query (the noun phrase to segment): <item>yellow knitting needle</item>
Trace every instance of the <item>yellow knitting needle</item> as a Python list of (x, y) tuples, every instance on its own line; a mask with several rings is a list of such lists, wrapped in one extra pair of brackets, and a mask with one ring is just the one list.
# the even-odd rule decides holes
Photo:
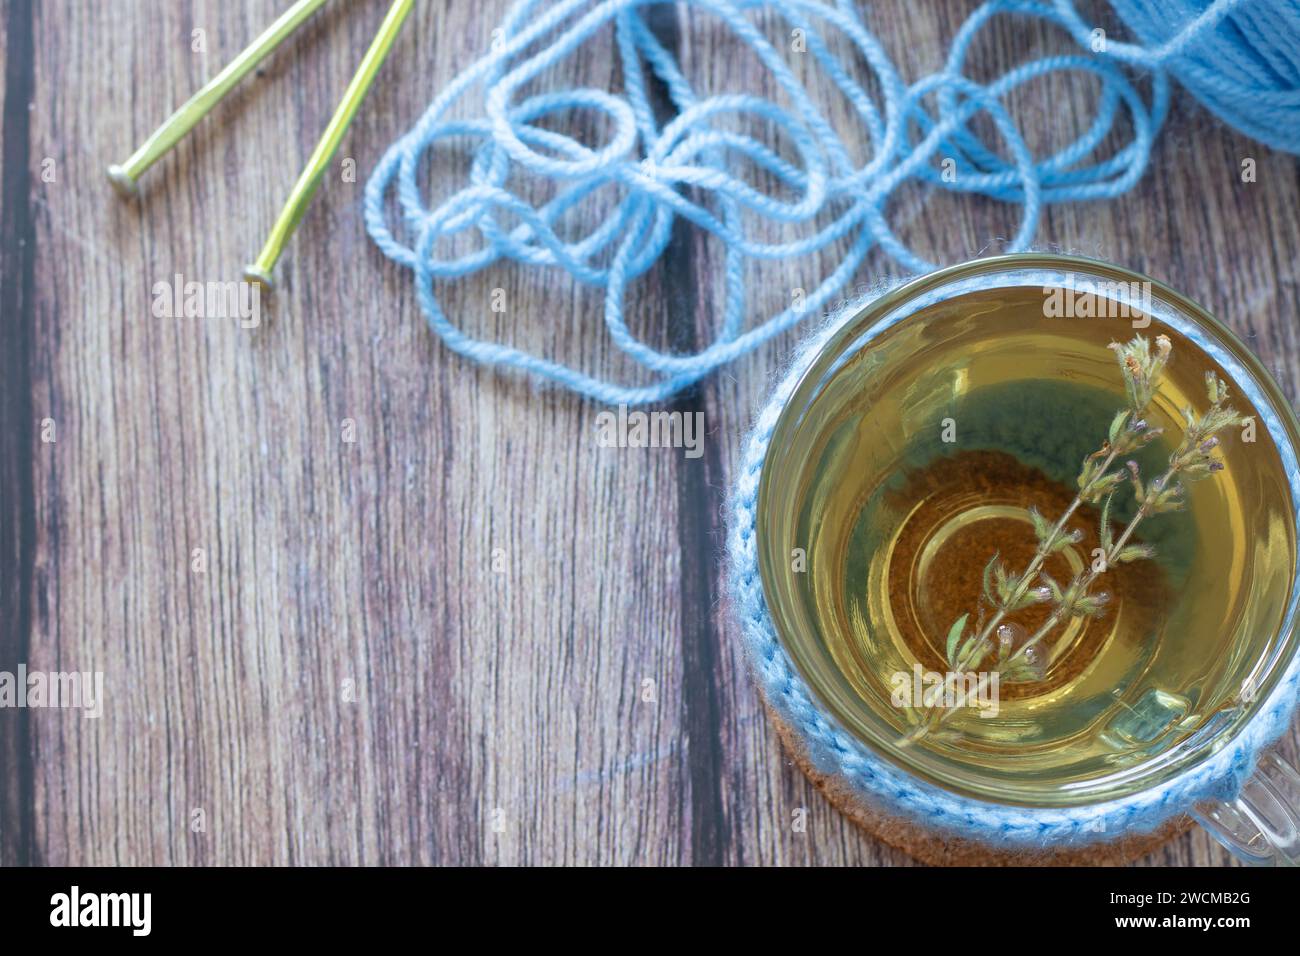
[(287, 242), (294, 232), (317, 189), (348, 127), (366, 95), (412, 8), (414, 0), (394, 0), (375, 38), (346, 90), (342, 100), (294, 186), (257, 259), (243, 269), (245, 278), (259, 283), (269, 291), (273, 287), (271, 273)]
[(298, 0), (214, 78), (179, 108), (123, 163), (108, 166), (107, 176), (115, 188), (124, 196), (131, 197), (138, 193), (137, 181), (142, 174), (182, 138), (250, 71), (259, 63), (305, 20), (324, 4), (327, 0)]

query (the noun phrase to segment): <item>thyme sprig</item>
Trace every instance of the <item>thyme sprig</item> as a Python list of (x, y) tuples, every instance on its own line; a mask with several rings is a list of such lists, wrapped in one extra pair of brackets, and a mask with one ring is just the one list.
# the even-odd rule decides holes
[[(1139, 524), (1151, 516), (1181, 509), (1185, 503), (1185, 484), (1212, 476), (1224, 466), (1214, 453), (1219, 443), (1217, 433), (1243, 420), (1227, 403), (1228, 387), (1211, 370), (1204, 379), (1211, 407), (1199, 416), (1189, 406), (1182, 411), (1186, 423), (1182, 440), (1171, 456), (1165, 472), (1145, 483), (1137, 463), (1126, 457), (1158, 437), (1163, 430), (1150, 427), (1143, 417), (1157, 390), (1172, 353), (1172, 342), (1162, 334), (1152, 343), (1142, 336), (1112, 345), (1125, 383), (1127, 405), (1115, 413), (1101, 447), (1084, 458), (1077, 481), (1078, 494), (1054, 523), (1031, 507), (1030, 516), (1038, 543), (1033, 559), (1020, 573), (1009, 571), (996, 553), (985, 566), (976, 626), (968, 632), (969, 612), (952, 623), (945, 645), (946, 658), (953, 674), (965, 674), (989, 663), (1003, 681), (1032, 681), (1044, 678), (1048, 660), (1040, 645), (1058, 626), (1074, 617), (1102, 617), (1110, 602), (1109, 592), (1092, 589), (1097, 580), (1114, 566), (1155, 557), (1154, 547), (1131, 540)], [(1082, 532), (1067, 525), (1083, 503), (1102, 505), (1099, 527), (1100, 555), (1063, 586), (1042, 570), (1048, 557), (1083, 541)], [(1032, 635), (1018, 641), (1024, 630), (1007, 622), (1008, 616), (1037, 604), (1052, 604), (1053, 610)], [(903, 742), (910, 743), (939, 725), (966, 702), (958, 700), (955, 706), (932, 705)], [(1137, 511), (1116, 537), (1110, 517), (1115, 496), (1126, 485), (1132, 488)]]

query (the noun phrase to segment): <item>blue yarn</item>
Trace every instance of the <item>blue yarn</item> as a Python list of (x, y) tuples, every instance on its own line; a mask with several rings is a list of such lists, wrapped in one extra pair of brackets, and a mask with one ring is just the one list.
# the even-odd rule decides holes
[[(699, 95), (645, 23), (641, 10), (664, 0), (521, 0), (502, 24), (500, 47), (465, 70), (436, 98), (416, 125), (388, 149), (365, 188), (366, 228), (383, 253), (414, 272), (419, 305), (431, 327), (452, 350), (483, 364), (517, 368), (609, 404), (660, 401), (824, 309), (848, 283), (870, 249), (877, 245), (907, 270), (926, 273), (935, 267), (894, 236), (883, 211), (894, 190), (911, 179), (1020, 206), (1020, 223), (1007, 251), (1023, 251), (1033, 242), (1043, 204), (1118, 197), (1143, 175), (1169, 103), (1169, 75), (1183, 83), (1217, 116), (1277, 149), (1300, 153), (1300, 0), (1113, 0), (1116, 12), (1143, 45), (1107, 40), (1103, 52), (1093, 52), (1093, 29), (1067, 0), (992, 0), (974, 11), (954, 37), (943, 69), (908, 86), (849, 0), (685, 0), (715, 18), (761, 61), (792, 106), (751, 94)], [(604, 321), (616, 346), (654, 374), (651, 385), (614, 383), (512, 346), (469, 336), (442, 309), (433, 283), (465, 276), (503, 259), (564, 269), (579, 282), (604, 290)], [(625, 321), (625, 292), (664, 252), (678, 216), (719, 238), (724, 246), (724, 317), (714, 341), (696, 354), (676, 355), (638, 341)], [(1058, 72), (1091, 75), (1100, 83), (1093, 122), (1079, 138), (1051, 156), (1035, 157), (1001, 101), (1017, 86)], [(962, 74), (970, 46), (983, 27), (998, 16), (1039, 19), (1063, 28), (1081, 47), (1078, 53), (1027, 61), (985, 85)], [(849, 102), (874, 153), (860, 166), (784, 60), (746, 15), (759, 9), (784, 19)], [(746, 330), (745, 260), (785, 259), (812, 254), (847, 239), (844, 258), (805, 299)], [(612, 25), (623, 78), (622, 95), (586, 88), (524, 95), (521, 90), (550, 68), (582, 52), (585, 42)], [(467, 185), (435, 206), (426, 206), (417, 176), (434, 150), (466, 136), (477, 141)], [(599, 149), (537, 124), (581, 110), (605, 114), (614, 131)], [(568, 211), (611, 191), (616, 198), (607, 214), (579, 239), (560, 238), (556, 226)], [(874, 75), (880, 96), (870, 96), (826, 46), (831, 31), (846, 37)], [(763, 121), (792, 145), (798, 161), (791, 163), (761, 141), (725, 128), (731, 116)], [(740, 178), (730, 160), (739, 155), (769, 173), (795, 198), (786, 201), (758, 191)], [(806, 226), (808, 233), (795, 241), (768, 244), (746, 234), (745, 219)], [(507, 186), (520, 175), (558, 183), (556, 197), (537, 209)], [(658, 123), (647, 94), (647, 69), (665, 85), (677, 115)], [(1126, 115), (1132, 138), (1117, 153), (1094, 163), (1084, 162)], [(465, 231), (476, 231), (482, 244), (473, 252), (445, 259), (439, 243)], [(483, 90), (481, 117), (451, 120), (450, 111), (478, 86)], [(986, 144), (969, 124), (981, 112), (992, 120), (1006, 155)], [(936, 157), (955, 160), (955, 180), (935, 168)], [(390, 226), (388, 205), (394, 197), (401, 216)], [(686, 189), (712, 197), (712, 204), (688, 199)], [(1132, 77), (1150, 78), (1145, 98)]]
[[(1277, 685), (1244, 727), (1216, 752), (1161, 785), (1120, 800), (1058, 809), (1017, 807), (968, 798), (928, 784), (900, 770), (836, 723), (813, 695), (781, 643), (767, 606), (758, 564), (757, 505), (762, 466), (775, 425), (804, 373), (825, 345), (857, 311), (856, 305), (834, 318), (798, 352), (789, 371), (760, 412), (746, 443), (728, 507), (729, 592), (752, 668), (768, 702), (802, 741), (815, 767), (845, 783), (858, 796), (930, 828), (939, 828), (969, 840), (1026, 847), (1078, 845), (1108, 841), (1133, 833), (1149, 833), (1204, 799), (1234, 799), (1254, 768), (1260, 751), (1277, 740), (1289, 728), (1300, 692), (1300, 654), (1292, 658)], [(1219, 363), (1260, 413), (1261, 424), (1275, 436), (1290, 481), (1293, 502), (1300, 502), (1300, 468), (1283, 426), (1264, 397), (1233, 356), (1206, 335), (1158, 304), (1154, 316), (1182, 332)], [(1012, 281), (1005, 275), (977, 276), (917, 298), (881, 317), (862, 338), (863, 343), (932, 304), (940, 296), (953, 296)], [(1069, 285), (1067, 274), (1046, 271), (1020, 275), (1013, 283), (1037, 288)], [(1300, 595), (1292, 594), (1282, 631), (1294, 629), (1300, 609)]]
[[(1202, 104), (1225, 123), (1277, 150), (1300, 154), (1300, 0), (1275, 0), (1211, 5), (1185, 0), (1110, 0), (1117, 13), (1143, 43), (1156, 46), (1162, 63), (1170, 74), (1193, 93)], [(1185, 31), (1177, 35), (1171, 24), (1188, 23), (1199, 16), (1212, 26), (1193, 40)]]

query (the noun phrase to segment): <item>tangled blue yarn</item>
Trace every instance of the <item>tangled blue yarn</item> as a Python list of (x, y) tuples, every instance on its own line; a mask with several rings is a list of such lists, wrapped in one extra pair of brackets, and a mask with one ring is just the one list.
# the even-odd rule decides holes
[[(846, 286), (870, 249), (877, 245), (907, 270), (926, 272), (935, 267), (899, 240), (885, 218), (886, 201), (901, 184), (915, 179), (952, 192), (974, 193), (1019, 206), (1020, 220), (1008, 252), (1031, 245), (1044, 204), (1116, 197), (1141, 178), (1168, 107), (1170, 74), (1188, 86), (1217, 115), (1276, 148), (1300, 153), (1300, 0), (1115, 0), (1114, 8), (1143, 45), (1107, 40), (1078, 14), (1070, 0), (992, 0), (977, 9), (957, 31), (942, 69), (908, 85), (849, 0), (684, 0), (717, 20), (768, 69), (789, 105), (749, 93), (699, 94), (647, 24), (642, 12), (664, 0), (522, 0), (499, 30), (497, 48), (464, 71), (433, 101), (420, 121), (386, 151), (365, 189), (365, 218), (370, 235), (386, 255), (414, 271), (419, 304), (430, 325), (450, 349), (484, 364), (522, 369), (603, 402), (631, 404), (662, 400), (820, 311)], [(474, 338), (450, 320), (439, 301), (434, 282), (466, 276), (503, 259), (563, 269), (581, 283), (604, 290), (604, 321), (616, 346), (653, 373), (650, 385), (619, 384), (503, 343)], [(626, 322), (627, 289), (664, 252), (678, 216), (713, 235), (724, 244), (725, 305), (717, 337), (695, 354), (673, 354), (639, 341)], [(1002, 100), (1017, 87), (1048, 74), (1088, 75), (1099, 81), (1095, 115), (1084, 134), (1052, 156), (1035, 157)], [(1035, 18), (1060, 26), (1079, 46), (1079, 52), (1027, 61), (989, 83), (977, 83), (962, 72), (972, 43), (984, 26), (1000, 15)], [(808, 256), (843, 240), (848, 251), (805, 299), (746, 329), (745, 260)], [(760, 10), (783, 19), (850, 103), (862, 128), (853, 145), (870, 145), (871, 157), (860, 165), (786, 61), (747, 15)], [(551, 68), (581, 54), (588, 40), (612, 25), (623, 79), (622, 94), (584, 87), (526, 95), (520, 91)], [(437, 204), (427, 206), (418, 180), (423, 165), (438, 166), (434, 153), (465, 137), (476, 141), (468, 184)], [(607, 142), (594, 148), (542, 124), (581, 111), (603, 113), (613, 127)], [(873, 75), (877, 96), (872, 97), (827, 42), (832, 32), (847, 38)], [(579, 238), (562, 238), (558, 224), (569, 211), (602, 199), (604, 214)], [(792, 242), (763, 242), (744, 228), (755, 215), (770, 223), (804, 226), (806, 234)], [(798, 161), (733, 128), (736, 120), (763, 121), (788, 141)], [(736, 172), (738, 157), (771, 175), (793, 199), (767, 195)], [(556, 197), (536, 208), (510, 186), (518, 178), (557, 184)], [(658, 122), (647, 88), (649, 70), (665, 86), (676, 115)], [(455, 120), (449, 114), (472, 90), (482, 88), (481, 116)], [(1086, 160), (1121, 125), (1131, 134), (1124, 146), (1103, 160)], [(445, 257), (444, 242), (470, 230), (480, 243), (468, 254)], [(1001, 153), (970, 126), (977, 114), (987, 114), (1004, 146)], [(711, 35), (710, 47), (725, 57), (735, 50)], [(1145, 98), (1134, 81), (1139, 74), (1151, 79)], [(935, 166), (951, 158), (953, 177)]]

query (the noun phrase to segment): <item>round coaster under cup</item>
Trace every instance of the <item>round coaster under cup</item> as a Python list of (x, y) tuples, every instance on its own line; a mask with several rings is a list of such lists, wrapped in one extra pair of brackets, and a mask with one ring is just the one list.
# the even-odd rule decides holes
[(811, 762), (801, 738), (771, 707), (765, 705), (768, 716), (791, 760), (832, 806), (869, 835), (925, 864), (937, 866), (970, 866), (993, 867), (1026, 866), (1117, 866), (1129, 864), (1155, 851), (1194, 826), (1194, 820), (1184, 815), (1173, 818), (1153, 833), (1129, 835), (1110, 842), (1063, 848), (1008, 850), (926, 828), (867, 799), (840, 777), (819, 771)]

